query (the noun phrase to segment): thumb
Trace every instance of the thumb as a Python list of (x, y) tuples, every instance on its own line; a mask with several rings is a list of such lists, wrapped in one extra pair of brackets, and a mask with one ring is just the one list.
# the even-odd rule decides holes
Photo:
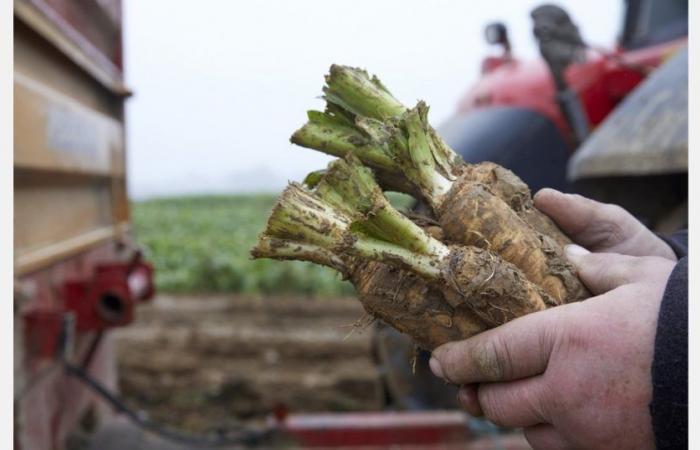
[(599, 295), (631, 282), (635, 281), (641, 258), (613, 253), (592, 253), (577, 245), (568, 245), (565, 249), (567, 259), (576, 267), (579, 277), (594, 295)]
[(563, 308), (552, 308), (518, 318), (498, 327), (480, 333), (466, 340), (446, 343), (434, 350), (429, 365), (434, 374), (454, 384), (470, 384), (475, 383), (509, 381), (534, 376), (544, 372), (558, 336), (557, 327)]

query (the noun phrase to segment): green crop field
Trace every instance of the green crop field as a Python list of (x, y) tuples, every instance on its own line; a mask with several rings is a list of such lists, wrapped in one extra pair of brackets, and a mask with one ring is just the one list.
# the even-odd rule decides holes
[[(155, 264), (157, 288), (164, 292), (182, 293), (189, 292), (231, 292), (263, 294), (278, 293), (329, 296), (348, 294), (354, 291), (348, 282), (342, 281), (335, 271), (308, 263), (266, 260), (251, 260), (248, 253), (264, 225), (275, 199), (274, 195), (232, 195), (228, 196), (206, 196), (167, 198), (137, 202), (132, 205), (132, 216), (138, 241), (146, 248), (148, 257)], [(399, 197), (393, 197), (394, 202), (405, 205), (408, 199)]]

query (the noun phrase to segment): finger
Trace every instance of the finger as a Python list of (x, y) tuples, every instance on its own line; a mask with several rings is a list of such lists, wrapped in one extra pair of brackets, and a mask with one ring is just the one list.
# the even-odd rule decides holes
[(567, 258), (575, 267), (579, 277), (594, 295), (598, 295), (638, 280), (646, 274), (643, 268), (646, 258), (623, 255), (612, 253), (592, 253), (577, 245), (568, 245), (565, 249)]
[(624, 240), (628, 229), (634, 230), (636, 226), (643, 227), (643, 225), (637, 221), (625, 210), (615, 205), (601, 203), (577, 194), (566, 194), (550, 188), (545, 188), (535, 193), (534, 202), (536, 207), (555, 221), (560, 228), (574, 241), (583, 246), (594, 250), (601, 249), (608, 249)]
[(528, 427), (523, 430), (525, 438), (534, 450), (558, 450), (570, 448), (571, 446), (568, 442), (552, 425), (544, 424), (540, 424), (534, 426)]
[(635, 256), (660, 256), (676, 262), (676, 256), (670, 246), (653, 233), (649, 229), (626, 210), (616, 205), (601, 203), (576, 194), (567, 194), (548, 188), (539, 191), (534, 197), (534, 202), (536, 207), (555, 221), (564, 232), (575, 242), (594, 251), (612, 252)]
[(458, 400), (461, 406), (471, 415), (475, 417), (480, 417), (484, 415), (478, 399), (478, 385), (474, 384), (469, 384), (467, 385), (462, 385), (458, 392)]
[(519, 380), (502, 383), (487, 383), (479, 385), (478, 392), (478, 402), (486, 418), (498, 425), (505, 427), (526, 427), (548, 422), (544, 406), (546, 402), (544, 398), (546, 391), (543, 387), (542, 377), (538, 376)]
[(429, 366), (435, 375), (455, 384), (465, 384), (486, 382), (507, 381), (537, 375), (545, 370), (556, 337), (557, 327), (557, 320), (560, 310), (554, 308), (524, 316), (465, 340), (444, 344), (433, 351)]

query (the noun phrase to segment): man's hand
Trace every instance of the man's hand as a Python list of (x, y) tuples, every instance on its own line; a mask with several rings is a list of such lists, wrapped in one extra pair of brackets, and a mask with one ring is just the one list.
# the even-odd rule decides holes
[[(525, 316), (466, 340), (443, 345), (434, 351), (430, 366), (435, 374), (452, 383), (462, 385), (459, 395), (462, 405), (473, 415), (484, 415), (496, 424), (509, 427), (524, 427), (525, 436), (535, 449), (581, 448), (586, 449), (652, 449), (654, 441), (649, 406), (652, 397), (651, 368), (658, 313), (666, 283), (675, 263), (663, 257), (638, 257), (607, 253), (589, 253), (579, 246), (567, 246), (567, 255), (578, 270), (582, 280), (596, 296), (583, 302), (565, 305)], [(599, 245), (625, 246), (641, 232), (616, 228), (611, 236), (618, 236), (617, 243), (606, 237)], [(590, 234), (590, 243), (596, 240), (595, 234)], [(594, 209), (600, 207), (596, 204), (585, 204)], [(624, 218), (619, 224), (632, 223)]]
[(593, 252), (604, 252), (635, 256), (660, 256), (676, 262), (676, 256), (671, 247), (654, 234), (628, 212), (617, 205), (600, 203), (576, 194), (565, 194), (553, 189), (546, 188), (539, 191), (534, 197), (534, 202), (536, 207), (555, 221), (564, 232), (575, 242)]

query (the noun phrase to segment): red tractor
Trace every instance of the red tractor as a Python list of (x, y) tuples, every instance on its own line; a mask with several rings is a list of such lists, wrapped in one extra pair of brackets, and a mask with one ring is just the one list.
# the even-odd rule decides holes
[[(500, 23), (489, 24), (485, 29), (487, 42), (503, 47), (502, 56), (484, 58), (481, 78), (460, 99), (456, 113), (439, 128), (440, 134), (467, 162), (494, 161), (514, 171), (535, 191), (545, 187), (578, 192), (602, 201), (620, 204), (653, 228), (668, 232), (687, 225), (687, 0), (626, 0), (619, 43), (611, 50), (588, 47), (568, 14), (558, 6), (544, 5), (532, 11), (534, 35), (543, 59), (524, 62), (512, 54), (506, 27)], [(420, 351), (416, 366), (409, 364), (414, 353), (411, 340), (390, 328), (379, 324), (375, 339), (375, 355), (384, 377), (388, 406), (400, 409), (432, 409), (456, 406), (455, 391), (431, 375), (427, 365), (429, 354)]]
[(627, 0), (620, 42), (612, 51), (588, 47), (566, 12), (558, 7), (547, 5), (536, 8), (532, 13), (534, 34), (543, 59), (523, 62), (512, 55), (505, 26), (499, 23), (486, 26), (486, 38), (490, 43), (501, 45), (504, 50), (502, 56), (485, 58), (482, 64), (482, 77), (459, 101), (457, 113), (441, 127), (442, 136), (469, 162), (490, 160), (509, 167), (521, 176), (534, 190), (547, 186), (563, 189), (571, 189), (566, 166), (569, 158), (598, 126), (604, 123), (609, 114), (650, 74), (677, 51), (687, 44), (687, 0)]

